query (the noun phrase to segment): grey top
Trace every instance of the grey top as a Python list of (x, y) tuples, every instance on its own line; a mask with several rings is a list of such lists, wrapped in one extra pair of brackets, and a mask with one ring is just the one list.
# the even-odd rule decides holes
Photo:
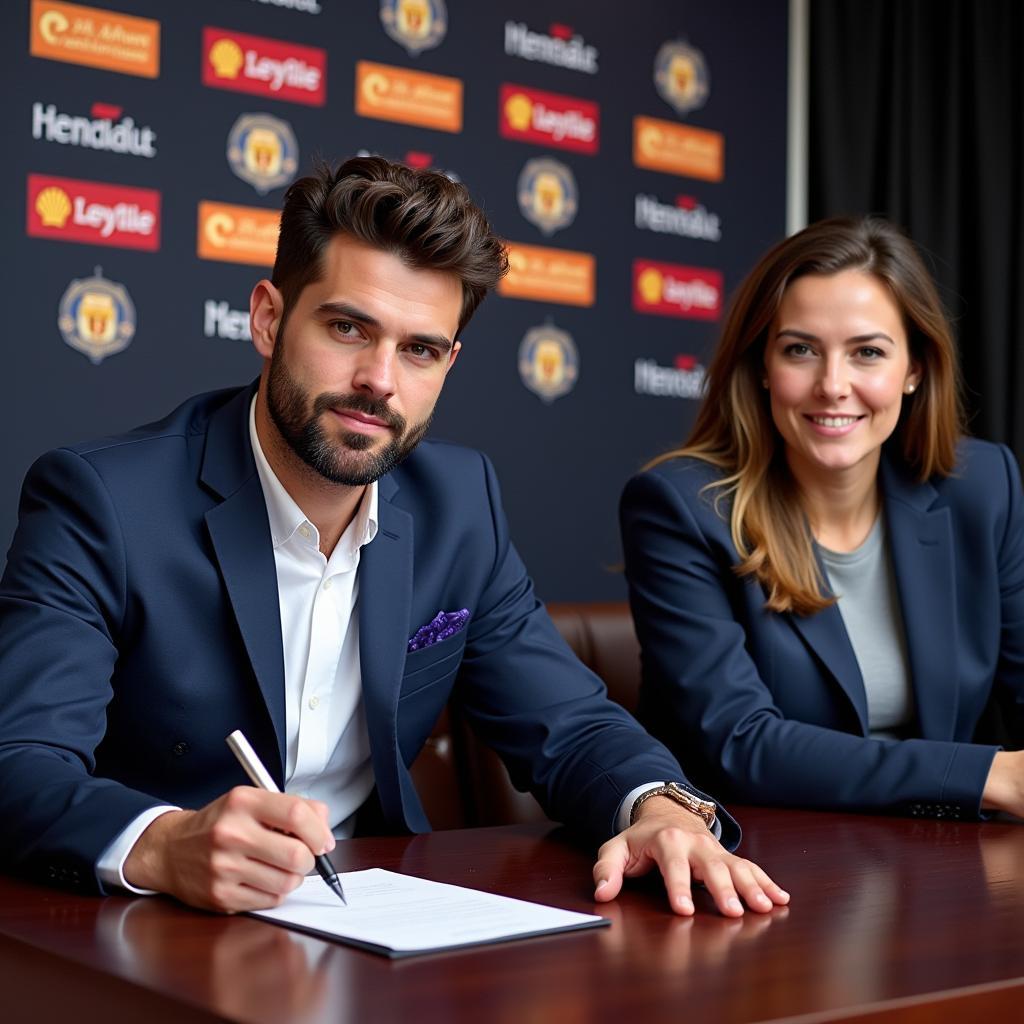
[(871, 736), (881, 738), (898, 737), (914, 720), (914, 697), (911, 683), (903, 620), (883, 517), (879, 516), (864, 542), (854, 551), (841, 553), (818, 547), (819, 552), (860, 669), (865, 687)]

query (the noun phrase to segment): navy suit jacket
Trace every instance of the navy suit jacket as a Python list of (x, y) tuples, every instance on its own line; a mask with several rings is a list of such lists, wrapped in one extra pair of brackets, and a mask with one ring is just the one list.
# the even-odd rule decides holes
[(870, 739), (864, 683), (837, 605), (811, 616), (767, 612), (762, 586), (732, 571), (739, 559), (730, 536), (728, 500), (716, 512), (713, 492), (702, 490), (721, 475), (714, 467), (689, 457), (667, 461), (632, 479), (622, 496), (621, 519), (631, 603), (643, 654), (643, 685), (639, 718), (679, 753), (696, 780), (752, 802), (855, 809), (887, 809), (924, 816), (975, 816), (996, 746), (974, 742), (991, 696), (1003, 696), (1018, 715), (1024, 710), (1024, 517), (1019, 470), (1007, 448), (969, 439), (961, 443), (956, 474), (921, 484), (909, 479), (890, 458), (883, 456), (880, 473), (885, 519), (903, 618), (917, 717), (914, 739)]
[[(266, 508), (247, 433), (251, 388), (197, 396), (160, 422), (123, 436), (50, 452), (33, 465), (24, 484), (19, 523), (0, 589), (0, 852), (8, 863), (81, 888), (100, 888), (93, 866), (107, 846), (140, 811), (163, 802), (197, 808), (245, 780), (224, 741), (232, 730), (242, 728), (280, 785), (285, 761), (284, 678), (276, 573)], [(637, 784), (682, 776), (674, 758), (606, 697), (602, 682), (580, 664), (549, 621), (508, 535), (493, 469), (482, 454), (453, 445), (427, 441), (379, 484), (379, 532), (361, 555), (358, 605), (362, 686), (378, 799), (388, 826), (417, 832), (430, 829), (408, 769), (454, 690), (474, 728), (503, 758), (515, 783), (534, 792), (550, 815), (607, 839), (620, 801)], [(438, 611), (470, 610), (468, 627), (433, 646), (407, 654), (407, 639)], [(726, 842), (738, 836), (726, 814)]]

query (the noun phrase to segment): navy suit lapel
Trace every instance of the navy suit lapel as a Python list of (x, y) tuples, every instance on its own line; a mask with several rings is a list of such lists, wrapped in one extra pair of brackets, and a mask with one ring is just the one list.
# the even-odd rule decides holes
[(386, 817), (416, 825), (423, 816), (411, 786), (403, 784), (404, 767), (400, 762), (397, 731), (397, 709), (409, 634), (413, 581), (413, 520), (410, 514), (392, 505), (390, 499), (397, 489), (393, 479), (386, 477), (379, 482), (378, 501), (378, 533), (372, 542), (363, 548), (360, 556), (358, 612), (363, 696), (375, 778), (381, 805)]
[[(803, 616), (792, 614), (788, 616), (794, 627), (836, 680), (855, 710), (864, 736), (868, 731), (868, 714), (865, 689), (861, 672), (838, 606), (832, 605), (813, 615)], [(823, 578), (827, 580), (825, 569), (819, 562)]]
[(223, 501), (208, 511), (205, 517), (215, 554), (260, 690), (271, 717), (278, 742), (279, 763), (267, 766), (283, 788), (286, 742), (283, 654), (275, 560), (264, 498), (252, 453), (248, 430), (248, 415), (253, 389), (246, 389), (210, 417), (200, 479)]
[(921, 732), (926, 739), (949, 740), (953, 737), (957, 712), (956, 577), (951, 518), (948, 508), (930, 509), (938, 494), (929, 483), (919, 484), (906, 478), (884, 457), (880, 468), (891, 553), (905, 629), (907, 646)]

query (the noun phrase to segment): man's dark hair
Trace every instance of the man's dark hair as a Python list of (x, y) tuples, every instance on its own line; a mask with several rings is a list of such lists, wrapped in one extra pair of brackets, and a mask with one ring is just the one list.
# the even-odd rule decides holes
[(411, 168), (376, 156), (351, 158), (332, 171), (326, 164), (318, 164), (311, 175), (295, 181), (286, 192), (272, 281), (283, 295), (285, 316), (307, 285), (322, 278), (324, 249), (335, 234), (343, 233), (395, 255), (409, 266), (451, 272), (461, 280), (463, 298), (457, 333), (461, 332), (489, 289), (508, 271), (506, 250), (464, 185), (436, 172)]

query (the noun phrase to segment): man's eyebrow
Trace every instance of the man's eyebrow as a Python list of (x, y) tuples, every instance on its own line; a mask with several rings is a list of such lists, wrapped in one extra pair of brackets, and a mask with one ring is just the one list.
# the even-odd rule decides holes
[(417, 333), (409, 336), (411, 340), (418, 342), (422, 344), (438, 348), (443, 353), (450, 351), (453, 346), (453, 342), (445, 336), (440, 334), (427, 334)]
[[(320, 317), (336, 317), (346, 319), (379, 330), (382, 326), (379, 320), (358, 308), (342, 302), (325, 302), (316, 307), (314, 314)], [(450, 351), (453, 347), (453, 342), (443, 334), (415, 333), (408, 336), (411, 340), (435, 347), (444, 352)]]
[(319, 305), (314, 312), (317, 316), (330, 316), (339, 317), (357, 322), (375, 328), (380, 328), (381, 324), (377, 319), (357, 308), (346, 303), (338, 302), (326, 302)]

